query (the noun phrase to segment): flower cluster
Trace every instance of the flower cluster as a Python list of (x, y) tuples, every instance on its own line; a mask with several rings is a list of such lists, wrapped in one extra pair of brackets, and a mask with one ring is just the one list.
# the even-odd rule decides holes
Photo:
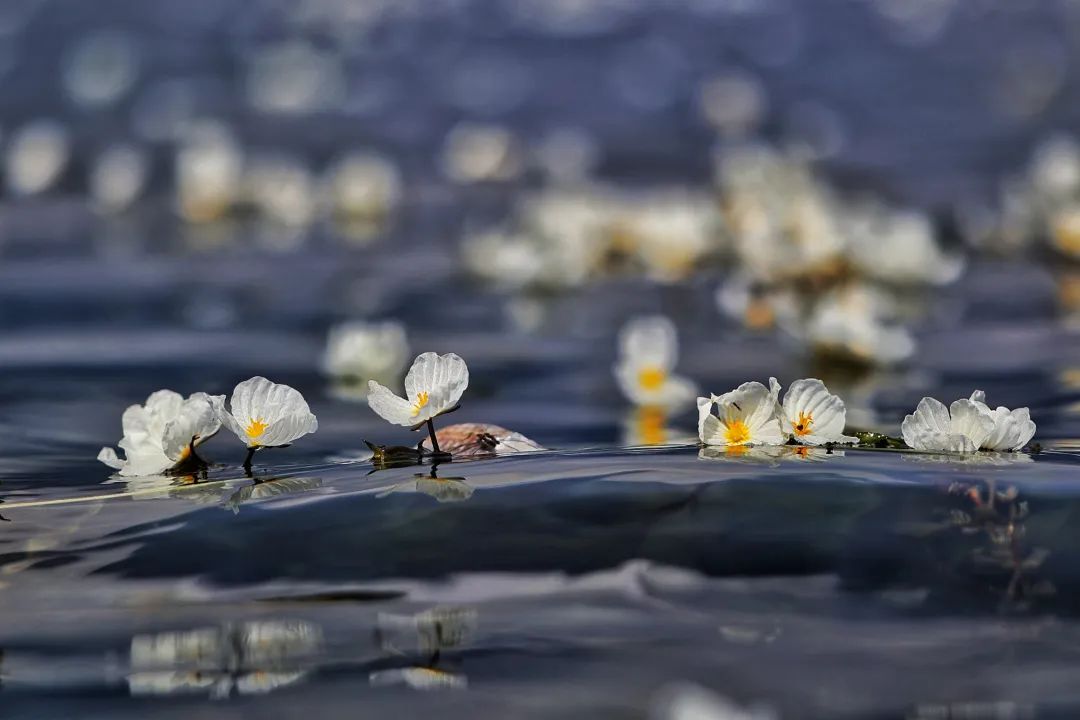
[(779, 398), (781, 387), (775, 378), (770, 378), (769, 389), (757, 381), (744, 383), (737, 388), (720, 396), (701, 397), (697, 398), (699, 439), (706, 445), (728, 447), (755, 445), (781, 445), (790, 441), (803, 445), (816, 445), (856, 443), (859, 439), (843, 435), (846, 413), (843, 401), (829, 392), (823, 382), (817, 379), (796, 380), (788, 389), (781, 403)]
[(905, 444), (916, 450), (960, 453), (973, 453), (981, 450), (996, 451), (1017, 451), (1026, 445), (1035, 434), (1036, 428), (1027, 407), (1013, 410), (1000, 406), (993, 410), (985, 403), (985, 392), (976, 389), (969, 399), (958, 399), (948, 407), (934, 398), (926, 397), (921, 400), (915, 412), (906, 416), (902, 424), (902, 433)]
[(113, 448), (103, 448), (98, 455), (99, 460), (126, 477), (150, 476), (182, 471), (190, 467), (205, 468), (207, 464), (195, 454), (195, 448), (217, 433), (223, 424), (248, 447), (247, 468), (255, 451), (267, 447), (282, 447), (317, 429), (318, 423), (301, 394), (290, 386), (274, 383), (262, 377), (254, 377), (235, 386), (230, 402), (231, 410), (226, 410), (224, 395), (212, 396), (199, 392), (186, 399), (172, 390), (161, 390), (152, 394), (143, 405), (131, 405), (122, 416), (123, 439), (118, 443), (125, 456), (122, 460)]

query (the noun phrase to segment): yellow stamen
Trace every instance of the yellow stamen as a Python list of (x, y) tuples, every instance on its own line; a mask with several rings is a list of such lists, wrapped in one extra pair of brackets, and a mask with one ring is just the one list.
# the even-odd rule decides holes
[(740, 445), (748, 443), (751, 438), (750, 430), (744, 421), (736, 419), (727, 422), (721, 421), (724, 426), (724, 433), (725, 439), (728, 445)]
[(418, 393), (416, 401), (413, 405), (412, 417), (415, 417), (419, 415), (421, 411), (429, 402), (429, 392), (423, 391)]
[(638, 381), (641, 388), (646, 390), (653, 391), (658, 390), (663, 385), (666, 380), (667, 374), (663, 369), (656, 367), (647, 367), (639, 371), (638, 376)]
[(794, 434), (798, 436), (804, 436), (810, 434), (813, 421), (812, 413), (800, 412), (797, 422), (793, 425)]
[(250, 440), (255, 440), (262, 436), (265, 431), (268, 427), (268, 423), (263, 422), (262, 418), (255, 418), (250, 421), (249, 425), (245, 428), (245, 432)]

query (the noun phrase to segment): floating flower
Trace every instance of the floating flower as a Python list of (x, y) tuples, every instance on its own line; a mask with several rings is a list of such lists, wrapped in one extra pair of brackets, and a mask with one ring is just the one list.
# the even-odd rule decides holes
[(635, 405), (671, 408), (688, 403), (696, 394), (697, 388), (691, 381), (672, 374), (678, 355), (678, 342), (676, 328), (670, 320), (662, 316), (648, 316), (632, 319), (621, 329), (619, 336), (619, 357), (614, 368), (615, 376), (622, 391)]
[(902, 424), (902, 432), (905, 443), (916, 450), (962, 453), (971, 453), (981, 450), (1019, 450), (1034, 436), (1035, 425), (1030, 419), (1027, 407), (1012, 411), (1002, 407), (992, 410), (985, 404), (985, 394), (977, 389), (970, 398), (957, 400), (948, 408), (935, 399), (926, 397), (921, 400), (914, 414), (906, 416)]
[[(726, 446), (763, 445), (780, 445), (785, 441), (777, 415), (779, 385), (774, 379), (770, 379), (770, 390), (757, 381), (744, 383), (736, 389), (721, 396), (699, 397), (697, 403), (699, 414), (698, 430), (700, 439), (705, 445)], [(715, 415), (712, 410), (715, 404), (719, 409)]]
[(408, 343), (404, 327), (399, 323), (391, 321), (372, 323), (361, 321), (351, 321), (332, 327), (329, 333), (326, 350), (322, 362), (322, 368), (327, 375), (346, 381), (368, 380), (373, 378), (388, 380), (397, 375), (407, 359)]
[(988, 438), (981, 444), (981, 449), (996, 451), (1017, 451), (1029, 443), (1036, 431), (1036, 425), (1030, 418), (1030, 412), (1027, 407), (1011, 410), (1002, 406), (992, 410), (985, 404), (985, 391), (977, 390), (972, 393), (970, 399), (978, 408), (981, 414), (989, 414), (994, 422), (994, 427)]
[(817, 379), (802, 379), (792, 383), (785, 393), (780, 415), (781, 430), (798, 443), (804, 445), (824, 445), (828, 443), (857, 443), (858, 438), (843, 435), (846, 418), (846, 411), (844, 403), (839, 397), (830, 393), (822, 381)]
[(307, 434), (315, 432), (318, 427), (317, 418), (310, 410), (301, 393), (290, 386), (274, 383), (261, 376), (257, 376), (240, 383), (235, 387), (230, 400), (230, 411), (225, 410), (223, 394), (211, 398), (221, 422), (244, 442), (249, 451), (244, 467), (250, 467), (251, 458), (256, 450), (267, 447), (282, 447)]
[(463, 359), (452, 353), (441, 355), (431, 352), (418, 355), (404, 380), (406, 397), (402, 398), (374, 380), (369, 381), (369, 406), (380, 416), (390, 423), (416, 429), (427, 422), (433, 447), (436, 454), (440, 453), (432, 421), (437, 416), (456, 409), (469, 380), (468, 369)]
[(218, 432), (220, 425), (209, 396), (204, 393), (195, 393), (185, 400), (181, 395), (170, 390), (160, 390), (150, 395), (144, 405), (132, 405), (127, 408), (122, 417), (123, 437), (118, 444), (126, 458), (120, 459), (113, 448), (105, 447), (99, 452), (98, 459), (125, 477), (157, 475), (186, 463), (194, 457), (194, 448)]

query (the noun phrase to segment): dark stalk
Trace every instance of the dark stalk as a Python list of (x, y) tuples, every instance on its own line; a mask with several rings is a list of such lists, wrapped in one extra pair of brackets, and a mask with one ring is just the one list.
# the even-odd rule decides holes
[(257, 449), (256, 447), (248, 447), (246, 456), (242, 466), (246, 473), (250, 476), (252, 469), (252, 461), (254, 456)]

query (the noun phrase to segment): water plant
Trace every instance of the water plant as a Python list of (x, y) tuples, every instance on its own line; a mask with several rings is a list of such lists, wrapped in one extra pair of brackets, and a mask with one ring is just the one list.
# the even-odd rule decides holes
[(123, 438), (117, 444), (124, 454), (122, 459), (112, 447), (103, 447), (96, 458), (126, 477), (154, 475), (173, 471), (206, 468), (206, 463), (196, 453), (195, 448), (218, 432), (221, 424), (210, 397), (204, 393), (194, 393), (186, 399), (174, 391), (163, 389), (151, 394), (143, 405), (133, 404), (126, 409), (122, 417)]

